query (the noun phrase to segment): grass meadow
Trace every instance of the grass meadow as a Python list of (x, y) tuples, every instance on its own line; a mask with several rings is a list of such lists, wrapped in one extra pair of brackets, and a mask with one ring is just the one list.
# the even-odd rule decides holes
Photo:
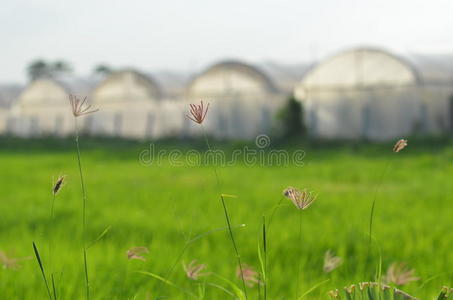
[[(424, 141), (409, 139), (409, 146), (399, 153), (392, 153), (393, 142), (381, 144), (351, 142), (331, 143), (277, 143), (271, 147), (288, 151), (305, 150), (304, 165), (249, 165), (240, 160), (233, 165), (217, 167), (223, 193), (238, 196), (225, 198), (243, 263), (260, 270), (258, 251), (262, 244), (262, 230), (263, 216), (269, 219), (277, 204), (281, 201), (267, 230), (267, 299), (296, 299), (297, 264), (300, 260), (300, 295), (319, 284), (305, 299), (328, 299), (327, 291), (354, 283), (375, 279), (375, 273), (384, 273), (392, 262), (405, 262), (421, 278), (400, 288), (420, 299), (436, 299), (442, 286), (453, 286), (453, 217), (452, 206), (453, 184), (453, 141), (446, 139)], [(139, 154), (149, 147), (149, 143), (114, 140), (97, 140), (81, 137), (81, 148), (87, 195), (87, 241), (93, 241), (109, 226), (108, 232), (88, 249), (88, 267), (92, 299), (153, 299), (157, 296), (167, 299), (194, 299), (189, 294), (197, 294), (205, 288), (205, 299), (234, 299), (218, 286), (233, 290), (221, 276), (241, 287), (241, 282), (236, 275), (237, 262), (228, 233), (212, 166), (189, 166), (184, 163), (184, 153), (190, 149), (206, 150), (203, 141), (154, 141), (156, 149), (177, 149), (182, 151), (181, 164), (174, 166), (165, 155), (159, 165), (145, 166), (138, 161)], [(32, 242), (36, 243), (47, 273), (54, 272), (58, 299), (85, 299), (82, 236), (82, 206), (80, 182), (73, 139), (26, 140), (2, 138), (0, 142), (0, 250), (10, 258), (22, 258), (7, 268), (0, 268), (0, 299), (49, 299), (33, 250)], [(301, 214), (302, 240), (299, 244), (299, 212), (291, 201), (281, 195), (287, 186), (310, 189), (318, 194), (317, 200)], [(208, 266), (204, 272), (211, 273), (196, 280), (188, 279), (181, 265), (194, 259)], [(328, 274), (323, 272), (324, 254), (329, 249), (343, 260), (343, 264)], [(59, 175), (66, 175), (65, 184), (55, 198), (54, 221), (50, 222), (51, 193), (52, 185)], [(253, 143), (227, 143), (211, 140), (211, 147), (230, 153), (245, 146), (255, 147)], [(127, 258), (127, 249), (140, 246), (148, 247), (145, 261)], [(367, 255), (371, 202), (376, 198), (371, 255)], [(263, 299), (263, 288), (257, 285), (247, 289), (249, 299)], [(166, 284), (140, 271), (149, 272), (164, 277), (174, 285)], [(49, 237), (53, 240), (51, 263), (48, 254)], [(168, 277), (170, 268), (175, 264), (174, 272)], [(198, 236), (193, 243), (186, 242)], [(176, 261), (185, 247), (185, 253)]]

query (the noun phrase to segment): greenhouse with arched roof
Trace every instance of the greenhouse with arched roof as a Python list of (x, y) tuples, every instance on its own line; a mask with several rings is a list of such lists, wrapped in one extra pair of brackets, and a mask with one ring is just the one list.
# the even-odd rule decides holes
[[(68, 94), (79, 88), (71, 88), (68, 83), (49, 78), (43, 78), (32, 81), (11, 105), (6, 127), (6, 131), (9, 133), (25, 136), (54, 135), (61, 136), (68, 135), (73, 129), (72, 116), (68, 100)], [(76, 85), (80, 87), (80, 83)]]
[(193, 78), (187, 89), (187, 97), (192, 103), (201, 100), (212, 103), (210, 110), (210, 117), (206, 121), (206, 128), (210, 133), (219, 137), (249, 138), (261, 133), (269, 133), (272, 127), (273, 117), (276, 111), (284, 102), (284, 95), (277, 89), (272, 81), (264, 72), (249, 64), (239, 61), (229, 60), (214, 64)]
[(154, 115), (152, 111), (156, 110), (162, 97), (160, 88), (157, 84), (151, 77), (132, 69), (126, 69), (113, 72), (106, 77), (94, 90), (92, 94), (92, 102), (94, 107), (99, 108), (99, 112), (88, 117), (89, 129), (90, 132), (97, 135), (118, 136), (137, 138), (141, 138), (152, 135), (154, 124)]
[(324, 138), (363, 138), (375, 140), (382, 140), (416, 134), (439, 133), (450, 129), (452, 120), (450, 112), (452, 103), (448, 102), (452, 91), (452, 70), (445, 70), (435, 67), (436, 73), (429, 72), (429, 63), (422, 64), (417, 57), (401, 57), (380, 49), (370, 48), (358, 48), (339, 53), (313, 66), (305, 75), (301, 81), (295, 88), (295, 96), (303, 102), (306, 123), (312, 136)]

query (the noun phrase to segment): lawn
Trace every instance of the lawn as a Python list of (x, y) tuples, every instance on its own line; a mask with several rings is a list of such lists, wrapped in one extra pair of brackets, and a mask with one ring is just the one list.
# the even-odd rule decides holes
[[(452, 196), (453, 192), (453, 141), (439, 139), (434, 141), (409, 141), (409, 146), (399, 153), (392, 153), (392, 144), (351, 143), (293, 143), (272, 145), (275, 149), (305, 152), (302, 165), (253, 165), (241, 159), (231, 165), (217, 167), (222, 193), (238, 196), (225, 198), (243, 263), (259, 270), (258, 248), (261, 243), (263, 215), (268, 221), (278, 203), (282, 200), (267, 231), (268, 299), (295, 299), (297, 284), (297, 264), (301, 262), (300, 295), (321, 282), (305, 299), (326, 299), (329, 290), (349, 284), (373, 279), (381, 264), (383, 274), (392, 262), (405, 262), (421, 279), (400, 288), (422, 299), (433, 299), (443, 285), (453, 286)], [(233, 299), (215, 284), (233, 290), (221, 277), (226, 278), (241, 287), (241, 282), (236, 276), (236, 258), (229, 238), (214, 172), (212, 165), (187, 165), (185, 153), (192, 149), (203, 151), (205, 144), (192, 141), (154, 141), (155, 149), (180, 150), (175, 164), (168, 155), (162, 156), (159, 164), (146, 165), (139, 161), (140, 152), (149, 148), (149, 143), (107, 140), (98, 141), (81, 137), (82, 160), (88, 197), (87, 206), (87, 241), (93, 241), (109, 226), (108, 232), (88, 250), (88, 265), (92, 299), (153, 299), (156, 295), (170, 299), (191, 299), (186, 293), (197, 293), (199, 288), (206, 285), (206, 299)], [(71, 140), (20, 140), (3, 137), (0, 141), (0, 250), (13, 258), (27, 258), (17, 262), (17, 268), (0, 268), (0, 299), (46, 299), (47, 293), (32, 247), (33, 240), (38, 247), (47, 273), (54, 272), (60, 299), (83, 299), (85, 294), (82, 243), (82, 198), (75, 150)], [(281, 192), (288, 186), (313, 190), (318, 194), (317, 200), (301, 214), (303, 243), (299, 243), (299, 211)], [(196, 281), (186, 277), (181, 264), (193, 260), (207, 264), (206, 272), (211, 274)], [(324, 253), (329, 249), (343, 259), (343, 264), (328, 274), (323, 272)], [(53, 223), (50, 218), (52, 181), (64, 173), (67, 181), (56, 197)], [(376, 198), (372, 251), (367, 264), (368, 232), (371, 203)], [(235, 149), (253, 148), (255, 144), (211, 142), (212, 148), (225, 150), (229, 156)], [(149, 250), (145, 260), (128, 260), (126, 251), (135, 246), (146, 246)], [(176, 265), (169, 279), (177, 287), (168, 285), (139, 271), (144, 271), (166, 277), (176, 261)], [(259, 299), (258, 286), (248, 288), (249, 299)], [(52, 262), (48, 255), (50, 237), (53, 241)], [(187, 244), (181, 261), (176, 260)], [(191, 244), (186, 241), (202, 235)]]

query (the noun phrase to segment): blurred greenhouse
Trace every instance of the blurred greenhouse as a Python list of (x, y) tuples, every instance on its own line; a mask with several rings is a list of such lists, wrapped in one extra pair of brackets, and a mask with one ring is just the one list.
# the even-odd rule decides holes
[(83, 129), (86, 134), (101, 136), (112, 136), (138, 139), (193, 136), (200, 133), (185, 117), (188, 104), (203, 101), (210, 104), (209, 115), (205, 123), (207, 132), (220, 138), (233, 139), (250, 139), (259, 134), (273, 134), (278, 125), (276, 116), (292, 94), (302, 103), (305, 123), (309, 134), (314, 137), (332, 139), (360, 139), (383, 140), (410, 135), (428, 135), (449, 133), (453, 130), (453, 61), (442, 57), (417, 55), (399, 56), (381, 49), (369, 48), (356, 48), (337, 54), (320, 62), (298, 67), (296, 74), (288, 68), (267, 65), (257, 66), (233, 60), (219, 62), (198, 73), (179, 81), (170, 76), (164, 79), (132, 69), (115, 70), (101, 78), (82, 79), (46, 77), (35, 79), (19, 92), (8, 92), (1, 87), (4, 105), (0, 107), (0, 132), (26, 137), (47, 135), (64, 136), (71, 134), (73, 127), (68, 98), (69, 93), (85, 98), (100, 111), (83, 119)]

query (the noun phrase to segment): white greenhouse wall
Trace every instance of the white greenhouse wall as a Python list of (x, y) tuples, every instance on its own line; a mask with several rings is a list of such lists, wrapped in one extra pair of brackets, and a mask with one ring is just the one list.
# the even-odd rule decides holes
[(451, 113), (449, 97), (453, 94), (451, 86), (425, 84), (419, 79), (419, 75), (414, 67), (392, 55), (380, 50), (364, 49), (357, 49), (341, 53), (320, 63), (308, 72), (294, 91), (295, 96), (303, 103), (306, 123), (310, 134), (315, 137), (333, 139), (337, 138), (383, 140), (393, 139), (415, 134), (436, 134), (447, 132), (451, 126)]
[[(439, 134), (453, 131), (453, 81), (449, 78), (429, 82), (427, 75), (399, 58), (383, 51), (368, 49), (356, 49), (330, 58), (309, 70), (299, 84), (294, 87), (294, 95), (303, 103), (305, 121), (311, 135), (315, 137), (333, 139), (356, 139), (387, 140), (413, 135)], [(80, 131), (89, 135), (145, 139), (196, 136), (201, 134), (199, 126), (186, 118), (190, 103), (210, 103), (209, 111), (203, 125), (209, 135), (224, 139), (253, 139), (260, 134), (272, 134), (278, 127), (276, 115), (287, 101), (287, 95), (277, 90), (267, 76), (250, 65), (230, 61), (213, 65), (193, 79), (180, 94), (167, 98), (158, 85), (149, 77), (132, 70), (114, 72), (86, 94), (90, 102), (99, 112), (78, 118)], [(27, 87), (8, 110), (0, 108), (0, 132), (26, 137), (52, 135), (65, 137), (74, 133), (74, 118), (71, 113), (68, 96), (72, 92), (78, 92), (54, 80), (42, 79), (33, 82)]]

